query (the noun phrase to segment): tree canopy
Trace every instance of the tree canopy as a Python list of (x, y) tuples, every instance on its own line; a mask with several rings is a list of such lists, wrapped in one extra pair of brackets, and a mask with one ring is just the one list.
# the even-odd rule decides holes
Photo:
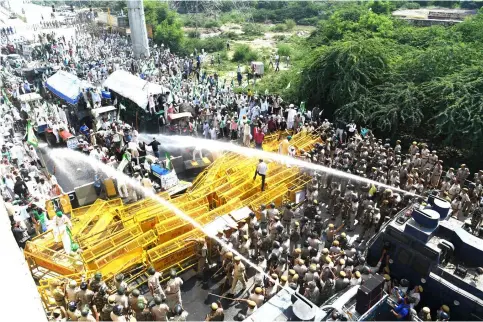
[(177, 13), (174, 11), (169, 9), (166, 3), (144, 0), (144, 10), (146, 23), (153, 26), (154, 40), (157, 44), (163, 44), (174, 51), (178, 51), (182, 43), (184, 37), (184, 33), (182, 29), (182, 24)]
[(482, 76), (483, 64), (483, 11), (453, 26), (417, 27), (403, 21), (393, 19), (385, 8), (388, 4), (380, 2), (375, 10), (373, 2), (362, 5), (346, 5), (337, 10), (325, 21), (321, 21), (307, 41), (312, 50), (301, 65), (301, 77), (293, 77), (300, 89), (299, 98), (324, 109), (326, 113), (347, 120), (355, 120), (391, 137), (399, 135), (432, 141), (442, 145), (451, 145), (463, 151), (473, 160), (481, 160), (483, 143), (483, 80)]

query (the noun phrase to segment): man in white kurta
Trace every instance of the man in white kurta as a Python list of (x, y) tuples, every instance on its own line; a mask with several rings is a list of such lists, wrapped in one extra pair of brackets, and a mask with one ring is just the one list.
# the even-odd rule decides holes
[(72, 224), (69, 218), (64, 214), (60, 211), (57, 211), (54, 220), (54, 240), (57, 242), (62, 241), (64, 249), (66, 254), (70, 254), (71, 250), (71, 246), (70, 229), (72, 229)]

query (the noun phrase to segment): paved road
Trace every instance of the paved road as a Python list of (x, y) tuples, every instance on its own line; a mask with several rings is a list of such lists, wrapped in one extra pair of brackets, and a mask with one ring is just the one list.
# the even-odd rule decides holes
[[(65, 36), (67, 38), (75, 37), (75, 33), (74, 28), (64, 26), (61, 28), (56, 29), (50, 28), (48, 29), (40, 28), (41, 21), (52, 21), (51, 15), (52, 11), (51, 7), (43, 6), (32, 4), (25, 4), (20, 0), (10, 0), (10, 8), (6, 5), (7, 8), (0, 6), (0, 27), (13, 27), (15, 30), (15, 34), (12, 38), (21, 36), (32, 41), (36, 34), (43, 32), (48, 32), (55, 31), (60, 36)], [(13, 19), (9, 19), (12, 12), (25, 17), (26, 22), (19, 18)], [(54, 20), (62, 21), (64, 17), (57, 15)], [(23, 8), (26, 13), (21, 13)]]

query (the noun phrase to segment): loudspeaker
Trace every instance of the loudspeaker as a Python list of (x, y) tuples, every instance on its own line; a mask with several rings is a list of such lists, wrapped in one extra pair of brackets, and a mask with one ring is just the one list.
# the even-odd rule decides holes
[(368, 310), (382, 298), (383, 294), (384, 279), (383, 276), (376, 274), (367, 280), (364, 284), (360, 286), (356, 296), (356, 311), (361, 315), (368, 311)]

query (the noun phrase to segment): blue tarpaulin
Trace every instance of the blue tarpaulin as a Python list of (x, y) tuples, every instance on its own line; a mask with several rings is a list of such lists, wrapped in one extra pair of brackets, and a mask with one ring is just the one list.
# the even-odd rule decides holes
[(82, 89), (92, 87), (91, 85), (84, 81), (79, 79), (77, 76), (72, 74), (65, 71), (58, 71), (57, 73), (47, 79), (46, 84), (47, 89), (51, 91), (55, 95), (69, 104), (73, 105), (77, 103), (81, 95)]

